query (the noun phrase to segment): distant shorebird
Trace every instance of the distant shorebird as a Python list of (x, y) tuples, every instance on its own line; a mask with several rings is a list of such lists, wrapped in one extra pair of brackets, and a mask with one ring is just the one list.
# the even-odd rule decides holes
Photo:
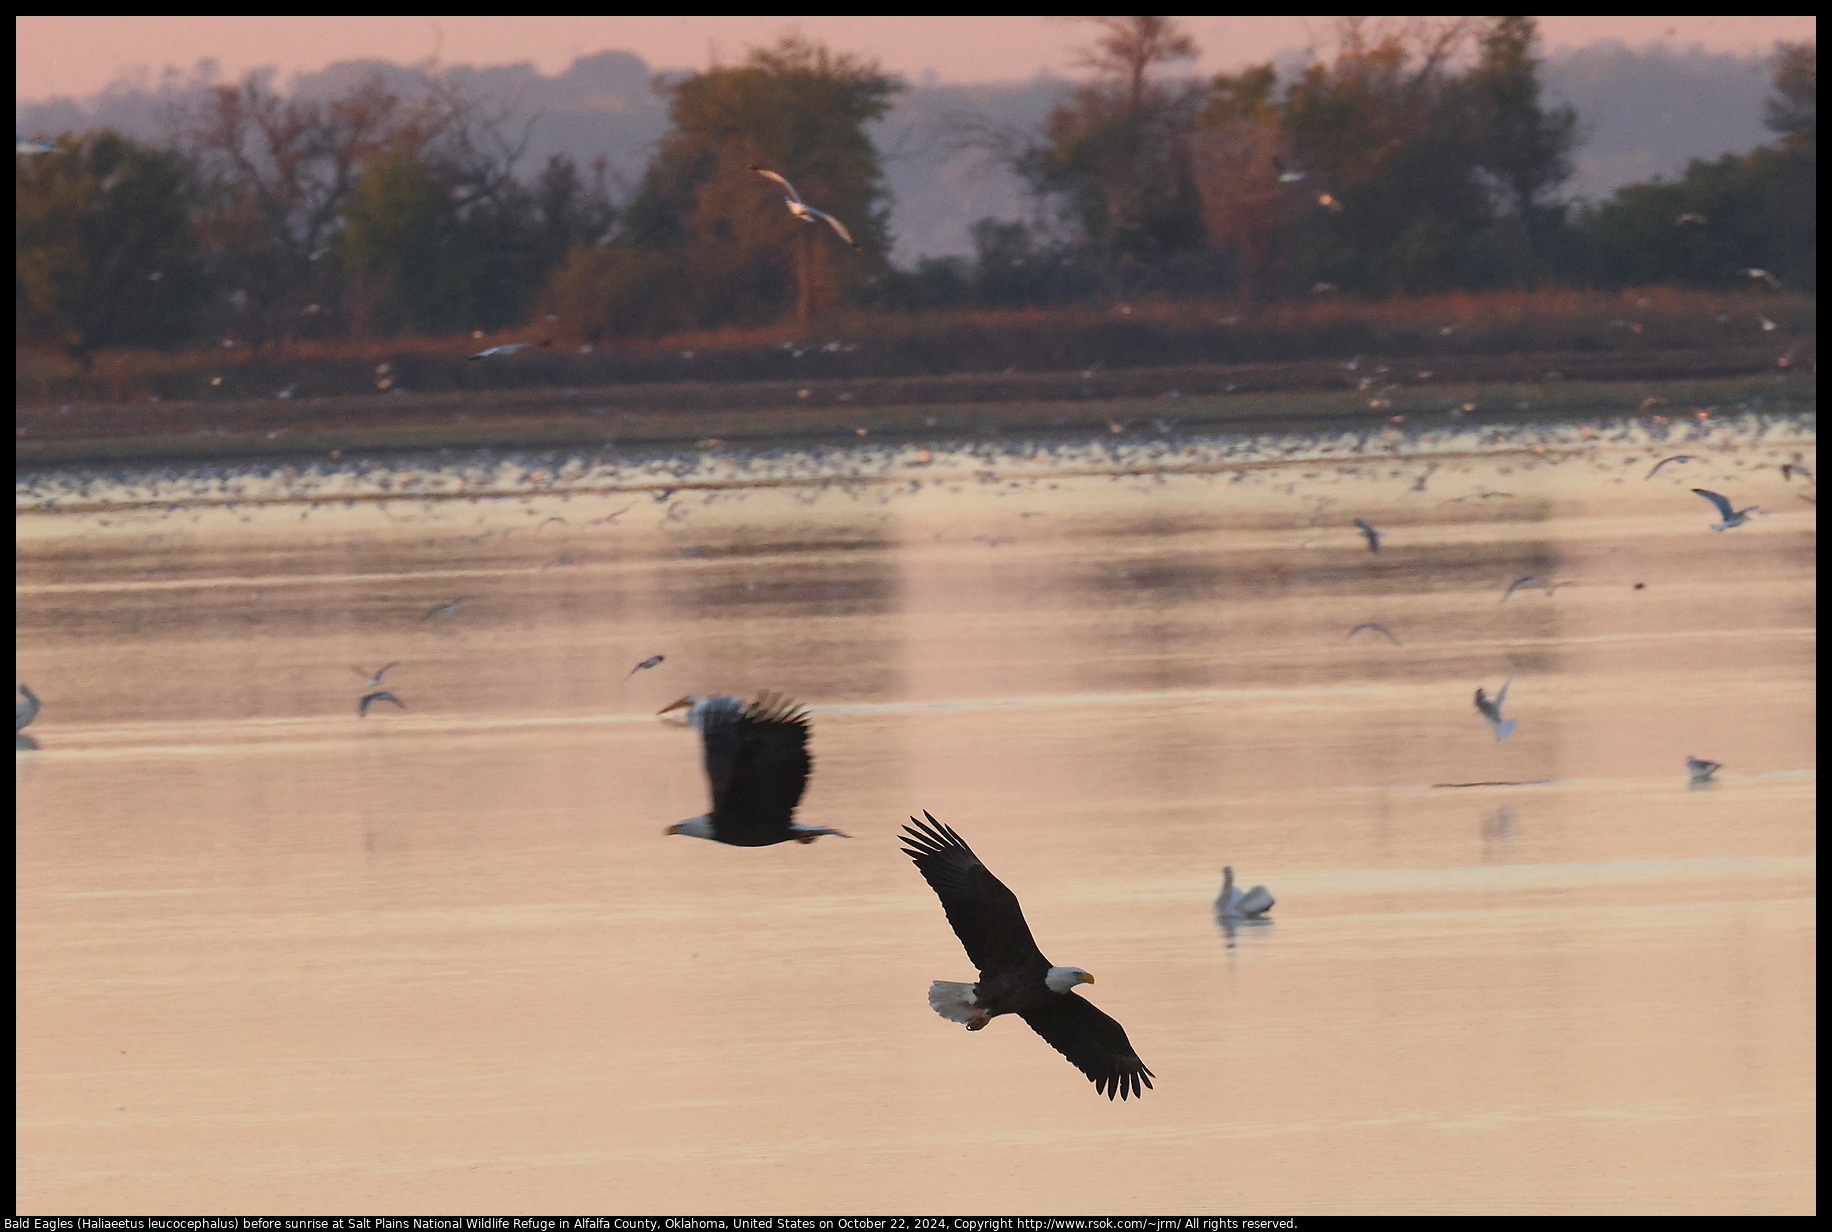
[(1544, 590), (1546, 596), (1551, 597), (1556, 589), (1556, 585), (1549, 585), (1543, 582), (1535, 576), (1529, 575), (1518, 578), (1509, 585), (1503, 595), (1501, 601), (1505, 602), (1517, 589), (1528, 586), (1536, 586)]
[(1488, 699), (1483, 688), (1479, 687), (1475, 690), (1474, 703), (1482, 718), (1490, 724), (1494, 731), (1497, 740), (1505, 738), (1515, 729), (1516, 721), (1502, 718), (1501, 711), (1511, 682), (1514, 677), (1510, 676), (1494, 699)]
[(512, 354), (533, 344), (525, 341), (497, 345), (473, 354), (467, 357), (471, 360), (481, 360), (491, 356)]
[(1688, 755), (1685, 763), (1691, 785), (1696, 786), (1709, 782), (1717, 770), (1721, 769), (1721, 763)]
[(1691, 462), (1700, 460), (1692, 455), (1681, 454), (1668, 457), (1657, 462), (1643, 479), (1650, 479), (1665, 465), (1672, 462)]
[(805, 204), (792, 184), (783, 175), (753, 164), (750, 169), (767, 178), (779, 183), (789, 194), (784, 200), (791, 214), (806, 223), (814, 224), (817, 219), (830, 225), (844, 242), (855, 248), (860, 247), (845, 226), (838, 220), (825, 212)]
[(637, 663), (626, 676), (626, 680), (632, 676), (638, 671), (656, 667), (664, 661), (665, 655), (657, 654)]
[(1349, 631), (1347, 637), (1351, 639), (1359, 632), (1365, 630), (1375, 630), (1387, 637), (1396, 646), (1401, 645), (1400, 640), (1383, 625), (1375, 622), (1366, 622), (1355, 627)]
[(406, 705), (397, 697), (388, 691), (377, 691), (364, 695), (359, 702), (359, 717), (365, 717), (371, 705), (380, 701), (386, 701), (391, 702), (404, 710)]
[(454, 613), (463, 602), (467, 601), (470, 596), (460, 596), (446, 603), (436, 606), (425, 613), (422, 620), (429, 620)]
[(1380, 536), (1376, 529), (1360, 518), (1355, 518), (1353, 524), (1359, 530), (1367, 541), (1371, 552), (1377, 553), (1380, 549)]
[(1262, 917), (1275, 903), (1275, 899), (1264, 885), (1257, 885), (1244, 892), (1234, 884), (1232, 866), (1226, 866), (1223, 871), (1224, 878), (1220, 893), (1214, 904), (1214, 910), (1220, 916), (1230, 919), (1254, 919)]
[(1813, 473), (1811, 469), (1797, 462), (1783, 464), (1780, 468), (1780, 472), (1784, 480), (1790, 482), (1793, 474), (1798, 473), (1808, 479), (1813, 479)]
[(1721, 520), (1708, 528), (1714, 531), (1720, 531), (1743, 524), (1747, 521), (1747, 515), (1758, 510), (1759, 506), (1752, 505), (1741, 510), (1733, 510), (1731, 503), (1728, 499), (1721, 495), (1707, 490), (1694, 488), (1693, 492), (1710, 501), (1719, 511)]
[(32, 722), (39, 712), (41, 704), (39, 699), (23, 681), (17, 685), (17, 692), (23, 696), (24, 700), (16, 700), (16, 733)]
[(392, 661), (372, 673), (368, 673), (359, 666), (352, 666), (352, 670), (365, 679), (370, 686), (377, 687), (381, 685), (384, 674), (393, 667), (397, 665), (398, 661)]

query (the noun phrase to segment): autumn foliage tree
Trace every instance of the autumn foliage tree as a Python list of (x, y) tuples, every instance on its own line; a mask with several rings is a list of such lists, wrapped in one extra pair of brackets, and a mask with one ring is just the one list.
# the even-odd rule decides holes
[(1200, 242), (1199, 205), (1190, 172), (1189, 122), (1201, 96), (1194, 82), (1154, 78), (1152, 71), (1195, 59), (1196, 43), (1165, 16), (1104, 16), (1089, 18), (1101, 29), (1091, 46), (1082, 51), (1078, 62), (1096, 74), (1050, 111), (1040, 141), (1022, 152), (1015, 167), (1038, 194), (1056, 200), (1063, 215), (1110, 264), (1125, 259), (1148, 260)]
[[(889, 210), (879, 156), (865, 125), (884, 116), (901, 84), (870, 62), (832, 53), (826, 46), (790, 35), (771, 48), (754, 49), (738, 67), (715, 67), (657, 87), (668, 96), (671, 129), (662, 140), (610, 248), (574, 250), (553, 284), (552, 296), (585, 316), (587, 331), (611, 332), (637, 324), (650, 330), (791, 318), (801, 323), (887, 268)], [(855, 252), (827, 227), (806, 225), (787, 213), (780, 188), (751, 170), (765, 166), (791, 179), (805, 201), (841, 219), (859, 245)], [(672, 283), (672, 291), (651, 299), (660, 283)]]
[(191, 181), (184, 161), (173, 153), (141, 145), (107, 129), (79, 137), (66, 133), (51, 152), (16, 158), (16, 330), (20, 341), (48, 345), (85, 363), (99, 347), (163, 345), (184, 338), (194, 322), (200, 287), (187, 208)]

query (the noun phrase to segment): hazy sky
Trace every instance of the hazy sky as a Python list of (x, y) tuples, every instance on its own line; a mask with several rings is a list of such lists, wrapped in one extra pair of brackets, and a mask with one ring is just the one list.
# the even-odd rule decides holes
[[(1067, 76), (1074, 71), (1072, 48), (1087, 39), (1087, 26), (1035, 17), (294, 17), (290, 16), (160, 17), (132, 16), (16, 16), (16, 98), (94, 94), (122, 74), (143, 68), (155, 76), (168, 65), (188, 72), (199, 58), (215, 58), (228, 78), (268, 64), (279, 68), (282, 85), (296, 71), (314, 71), (340, 59), (375, 58), (408, 65), (438, 54), (444, 63), (499, 64), (528, 60), (548, 76), (563, 70), (578, 56), (608, 50), (632, 50), (654, 68), (701, 67), (715, 55), (728, 61), (741, 57), (747, 45), (769, 43), (793, 27), (840, 50), (864, 54), (916, 82), (929, 70), (947, 82), (1022, 80), (1045, 68)], [(1776, 40), (1816, 39), (1815, 17), (1702, 17), (1540, 17), (1547, 50), (1615, 38), (1634, 46), (1659, 41), (1681, 49), (1697, 44), (1712, 52), (1768, 51)], [(1220, 72), (1309, 45), (1330, 19), (1319, 17), (1180, 17), (1202, 47), (1201, 72)]]

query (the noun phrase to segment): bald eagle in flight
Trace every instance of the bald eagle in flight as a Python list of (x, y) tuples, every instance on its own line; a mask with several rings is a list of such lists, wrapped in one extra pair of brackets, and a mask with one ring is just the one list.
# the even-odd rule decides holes
[(981, 975), (978, 984), (933, 981), (928, 1001), (939, 1015), (977, 1032), (998, 1015), (1014, 1013), (1085, 1074), (1108, 1099), (1142, 1095), (1141, 1084), (1150, 1089), (1152, 1073), (1139, 1059), (1119, 1023), (1071, 991), (1076, 984), (1094, 982), (1094, 977), (1081, 968), (1053, 966), (1035, 944), (1016, 896), (981, 863), (956, 833), (926, 812), (927, 825), (914, 819), (904, 829), (905, 851), (939, 897), (950, 923)]
[(791, 818), (801, 799), (811, 770), (806, 711), (766, 694), (747, 707), (741, 698), (726, 694), (699, 698), (691, 693), (661, 710), (661, 715), (685, 707), (687, 723), (702, 732), (705, 768), (712, 791), (712, 812), (673, 824), (666, 831), (738, 846), (761, 847), (793, 840), (808, 844), (821, 835), (849, 836), (833, 828), (804, 826)]

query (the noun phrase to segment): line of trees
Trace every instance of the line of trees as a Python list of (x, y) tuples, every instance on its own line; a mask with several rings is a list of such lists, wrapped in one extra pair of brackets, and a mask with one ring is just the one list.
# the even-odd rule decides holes
[[(373, 79), (329, 100), (285, 99), (260, 75), (212, 91), (204, 104), (171, 114), (169, 142), (150, 148), (105, 129), (59, 137), (55, 150), (16, 158), (18, 340), (84, 358), (100, 347), (169, 345), (207, 337), (258, 347), (297, 339), (494, 330), (544, 317), (583, 340), (809, 319), (838, 304), (899, 309), (1048, 305), (1115, 296), (1289, 298), (1337, 291), (1365, 296), (1542, 285), (1724, 284), (1751, 267), (1801, 290), (1816, 285), (1816, 46), (1780, 47), (1768, 120), (1779, 139), (1750, 153), (1693, 163), (1679, 180), (1631, 186), (1595, 207), (1560, 201), (1582, 131), (1577, 115), (1542, 98), (1532, 17), (1338, 22), (1330, 54), (1284, 82), (1270, 63), (1202, 81), (1186, 75), (1197, 45), (1167, 17), (1098, 17), (1081, 64), (1088, 72), (1034, 133), (1007, 133), (963, 119), (954, 136), (1007, 162), (1027, 183), (1037, 208), (1028, 221), (983, 220), (972, 229), (976, 255), (892, 268), (882, 156), (867, 134), (903, 86), (875, 64), (793, 36), (728, 65), (661, 81), (672, 124), (622, 208), (612, 203), (603, 161), (583, 170), (563, 155), (526, 170), (527, 130), (442, 84), (408, 95)], [(858, 246), (792, 216), (758, 165), (788, 176), (808, 203), (842, 218)]]

